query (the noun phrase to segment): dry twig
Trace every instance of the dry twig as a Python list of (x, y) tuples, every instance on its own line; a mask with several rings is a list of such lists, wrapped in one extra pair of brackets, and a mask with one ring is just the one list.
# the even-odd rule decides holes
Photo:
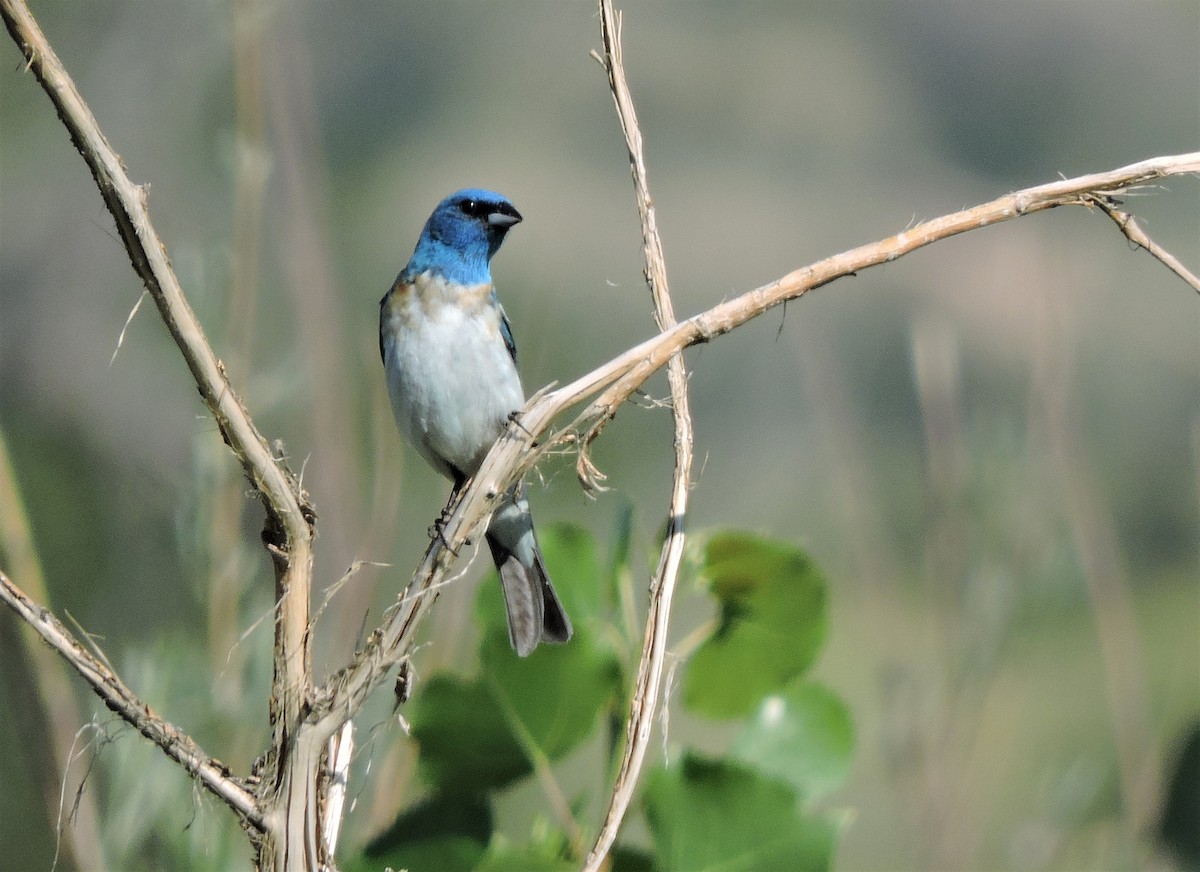
[[(262, 768), (273, 776), (261, 782), (263, 800), (289, 821), (264, 833), (265, 854), (273, 854), (276, 869), (288, 866), (278, 835), (299, 822), (302, 797), (315, 791), (316, 769), (309, 773), (296, 770), (292, 739), (306, 709), (311, 688), (308, 623), (314, 513), (295, 477), (270, 449), (225, 374), (179, 284), (162, 243), (149, 217), (146, 187), (135, 185), (23, 0), (0, 0), (0, 16), (26, 59), (27, 66), (47, 93), (73, 142), (90, 169), (135, 270), (155, 302), (221, 432), (261, 499), (267, 514), (264, 536), (276, 565), (276, 596), (281, 608), (275, 624), (274, 673), (271, 702), (274, 748), (270, 766)], [(132, 704), (119, 712), (149, 737), (160, 735)], [(243, 816), (260, 823), (279, 817), (242, 808)], [(71, 661), (86, 676), (85, 662)], [(172, 748), (160, 743), (169, 755)]]
[[(686, 373), (681, 353), (669, 359), (668, 372), (673, 408), (675, 461), (666, 532), (655, 577), (651, 583), (646, 629), (627, 722), (624, 752), (616, 775), (604, 821), (583, 867), (586, 872), (597, 872), (605, 862), (633, 796), (649, 742), (662, 679), (672, 599), (686, 540), (685, 525), (692, 464), (692, 425)], [(604, 56), (595, 55), (606, 71), (629, 152), (636, 197), (642, 224), (647, 278), (660, 331), (676, 325), (653, 201), (649, 189), (640, 129), (623, 67), (620, 15), (615, 15), (609, 0), (599, 0)], [(581, 444), (580, 459), (585, 459), (587, 445), (596, 437), (605, 418), (590, 427)]]
[(0, 571), (0, 598), (74, 668), (92, 687), (108, 708), (134, 726), (251, 825), (262, 826), (257, 800), (244, 784), (233, 776), (225, 765), (205, 753), (193, 739), (156, 714), (121, 681), (107, 665), (85, 648), (83, 644), (50, 613), (31, 601), (4, 573)]
[(1199, 293), (1200, 293), (1200, 278), (1186, 268), (1177, 258), (1148, 236), (1133, 216), (1120, 208), (1118, 203), (1112, 196), (1097, 196), (1090, 198), (1091, 202), (1113, 220), (1122, 233), (1131, 243), (1144, 249)]

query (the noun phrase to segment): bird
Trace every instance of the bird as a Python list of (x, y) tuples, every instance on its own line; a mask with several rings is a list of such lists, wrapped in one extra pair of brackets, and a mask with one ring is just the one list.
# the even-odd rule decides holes
[[(510, 324), (498, 298), (489, 265), (511, 228), (524, 219), (504, 195), (475, 187), (454, 192), (439, 203), (427, 219), (410, 259), (380, 302), (380, 351), (395, 420), (403, 438), (438, 472), (452, 481), (456, 492), (475, 475), (489, 449), (524, 406), (525, 398), (517, 367), (517, 352)], [(504, 495), (489, 521), (486, 539), (499, 574), (505, 603), (509, 641), (518, 655), (526, 658), (541, 642), (566, 643), (572, 636), (572, 625), (547, 574), (522, 481), (517, 483)]]

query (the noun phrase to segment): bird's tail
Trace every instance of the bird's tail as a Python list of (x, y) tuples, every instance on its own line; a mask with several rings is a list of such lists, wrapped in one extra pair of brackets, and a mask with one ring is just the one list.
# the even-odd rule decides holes
[(540, 642), (564, 643), (570, 639), (572, 632), (571, 624), (546, 572), (542, 556), (536, 540), (530, 510), (521, 487), (510, 493), (510, 499), (497, 508), (490, 523), (486, 537), (499, 573), (506, 607), (510, 642), (519, 656), (524, 657), (531, 653)]

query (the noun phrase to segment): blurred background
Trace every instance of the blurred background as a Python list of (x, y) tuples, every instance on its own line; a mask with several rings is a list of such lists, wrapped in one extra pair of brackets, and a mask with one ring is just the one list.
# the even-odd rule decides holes
[[(832, 633), (818, 676), (851, 704), (859, 736), (853, 777), (833, 802), (846, 811), (840, 869), (1173, 868), (1154, 836), (1181, 741), (1200, 717), (1200, 315), (1196, 294), (1094, 212), (1061, 209), (965, 235), (827, 287), (689, 354), (698, 461), (691, 525), (743, 527), (800, 542), (830, 577)], [(625, 149), (602, 70), (587, 54), (601, 42), (593, 3), (34, 2), (32, 8), (134, 180), (148, 185), (151, 213), (188, 295), (262, 431), (283, 441), (320, 514), (315, 603), (355, 560), (392, 564), (358, 570), (324, 613), (315, 644), (318, 675), (342, 663), (415, 567), (448, 487), (401, 443), (390, 417), (377, 350), (377, 306), (437, 200), (468, 184), (505, 192), (525, 216), (492, 266), (519, 345), (526, 389), (571, 380), (653, 332)], [(1200, 8), (1194, 2), (625, 3), (625, 60), (643, 131), (677, 312), (685, 317), (820, 258), (1022, 187), (1200, 147)], [(272, 570), (257, 540), (262, 518), (149, 300), (128, 320), (142, 291), (87, 171), (14, 45), (0, 65), (0, 427), (11, 459), (4, 569), (29, 590), (39, 562), (54, 611), (93, 636), (134, 690), (211, 752), (244, 772), (265, 742)], [(80, 815), (96, 814), (112, 868), (237, 868), (248, 856), (232, 818), (72, 681), (80, 768), (100, 750)], [(571, 457), (546, 462), (530, 490), (539, 523), (574, 521), (609, 542), (620, 512), (632, 505), (643, 551), (654, 553), (671, 474), (670, 412), (631, 404), (606, 431), (593, 456), (613, 489), (591, 501), (576, 484)], [(0, 686), (0, 841), (15, 868), (48, 868), (56, 846), (18, 670)], [(373, 732), (346, 838), (360, 843), (404, 802), (412, 760), (383, 698), (362, 719)], [(1182, 177), (1123, 198), (1149, 233), (1194, 270), (1200, 268), (1200, 183)], [(458, 663), (471, 635), (471, 581), (449, 588), (427, 625), (419, 672)], [(675, 630), (681, 639), (704, 613), (685, 598)]]

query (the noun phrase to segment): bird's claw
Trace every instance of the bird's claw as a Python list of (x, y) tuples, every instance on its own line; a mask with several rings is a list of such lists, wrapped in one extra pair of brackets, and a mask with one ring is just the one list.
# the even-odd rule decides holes
[(520, 418), (521, 414), (521, 410), (512, 410), (507, 417), (507, 423), (519, 429), (527, 435), (532, 438), (534, 434), (522, 424)]
[(445, 526), (449, 518), (450, 512), (448, 507), (442, 510), (439, 516), (427, 530), (427, 534), (431, 540), (440, 540), (443, 546), (448, 550), (457, 558), (458, 552), (451, 546), (449, 541), (445, 534)]

